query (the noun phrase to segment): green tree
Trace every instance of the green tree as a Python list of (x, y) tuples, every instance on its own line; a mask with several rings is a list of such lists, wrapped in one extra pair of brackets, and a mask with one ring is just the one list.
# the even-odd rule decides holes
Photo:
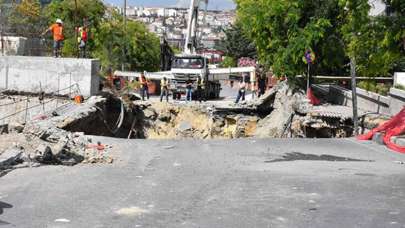
[(386, 22), (388, 30), (384, 40), (387, 40), (388, 45), (394, 49), (399, 52), (400, 56), (395, 62), (393, 67), (393, 71), (405, 71), (405, 12), (405, 1), (401, 0), (385, 0), (386, 3), (389, 4), (390, 13), (387, 17), (387, 21)]
[(368, 76), (386, 76), (391, 75), (396, 70), (405, 70), (405, 54), (403, 45), (403, 41), (405, 37), (405, 29), (403, 26), (405, 23), (405, 2), (398, 0), (387, 0), (384, 2), (388, 5), (387, 14), (383, 14), (375, 17), (370, 17), (368, 14), (370, 8), (367, 0), (342, 0), (341, 4), (345, 6), (345, 10), (343, 15), (345, 19), (345, 25), (342, 29), (347, 45), (347, 51), (348, 55), (355, 58), (357, 63), (357, 68), (358, 74)]
[(43, 15), (43, 10), (39, 1), (40, 0), (24, 0), (18, 4), (13, 7), (9, 20), (10, 31), (18, 36), (29, 37), (37, 37), (41, 34), (45, 20), (46, 20)]
[[(337, 16), (339, 15), (340, 7), (337, 0), (319, 0), (315, 1), (297, 0), (236, 0), (238, 20), (242, 23), (242, 27), (246, 34), (250, 34), (251, 39), (255, 42), (258, 52), (259, 60), (269, 68), (272, 67), (274, 73), (279, 76), (285, 75), (292, 78), (296, 75), (304, 73), (306, 69), (306, 65), (302, 60), (305, 51), (309, 49), (313, 50), (322, 61), (318, 61), (313, 70), (319, 73), (332, 72), (343, 68), (345, 59), (343, 45), (336, 41), (341, 39), (340, 35), (335, 29), (341, 27), (341, 19)], [(330, 46), (336, 49), (334, 55), (327, 53)]]
[(144, 71), (143, 70), (153, 71), (159, 69), (160, 47), (160, 43), (158, 37), (148, 31), (144, 24), (129, 20), (125, 29), (122, 16), (113, 10), (108, 11), (101, 0), (70, 0), (56, 1), (56, 0), (46, 7), (47, 16), (49, 19), (49, 24), (53, 23), (58, 17), (64, 21), (66, 39), (63, 52), (65, 56), (77, 56), (77, 45), (75, 28), (82, 25), (87, 24), (89, 28), (89, 39), (87, 48), (91, 57), (100, 59), (103, 68), (119, 69), (123, 62), (126, 70)]
[[(111, 17), (101, 22), (99, 30), (95, 35), (95, 42), (96, 50), (93, 52), (95, 57), (100, 59), (104, 67), (110, 67), (114, 69), (118, 69), (121, 67), (121, 63), (124, 62), (126, 70), (143, 71), (145, 70), (150, 71), (158, 70), (160, 62), (160, 42), (157, 36), (147, 31), (147, 29), (144, 24), (134, 21), (127, 21), (127, 27), (125, 30), (122, 16), (112, 11)], [(125, 49), (125, 55), (122, 54)]]
[(382, 15), (375, 17), (369, 16), (370, 5), (368, 0), (316, 0), (312, 1), (300, 0), (236, 0), (238, 20), (242, 23), (242, 28), (254, 41), (258, 49), (260, 61), (268, 67), (272, 67), (277, 75), (293, 76), (297, 74), (302, 74), (305, 70), (305, 65), (301, 60), (305, 49), (311, 49), (317, 54), (316, 64), (312, 66), (313, 74), (338, 75), (347, 75), (349, 71), (348, 65), (350, 57), (356, 60), (358, 75), (371, 76), (382, 76), (391, 75), (393, 71), (404, 70), (405, 66), (405, 30), (403, 26), (405, 22), (405, 0), (384, 0), (388, 7), (390, 15)]
[(257, 54), (256, 47), (252, 40), (246, 35), (245, 35), (240, 23), (236, 23), (225, 30), (224, 29), (225, 37), (219, 44), (216, 48), (219, 50), (224, 51), (226, 56), (233, 57), (234, 61), (242, 57), (256, 58)]
[(237, 60), (236, 62), (235, 58), (229, 56), (225, 56), (225, 57), (222, 63), (221, 62), (221, 67), (236, 67), (237, 65)]
[(65, 39), (63, 51), (64, 55), (73, 57), (77, 55), (78, 50), (77, 46), (76, 33), (76, 27), (86, 24), (88, 25), (89, 29), (90, 38), (88, 42), (87, 49), (91, 54), (94, 50), (94, 41), (91, 34), (96, 33), (99, 27), (100, 23), (104, 16), (105, 10), (105, 6), (101, 0), (57, 0), (50, 3), (45, 10), (48, 21), (48, 26), (53, 23), (55, 23), (56, 19), (59, 18), (64, 22), (64, 31)]

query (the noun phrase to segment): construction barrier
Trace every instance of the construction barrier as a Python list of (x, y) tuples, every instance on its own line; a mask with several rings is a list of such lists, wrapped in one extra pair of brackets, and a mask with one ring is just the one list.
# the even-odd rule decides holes
[(396, 144), (391, 141), (391, 137), (399, 135), (403, 133), (405, 133), (405, 106), (400, 112), (391, 119), (388, 121), (379, 126), (380, 127), (375, 128), (366, 134), (356, 137), (360, 140), (368, 140), (372, 139), (373, 135), (378, 132), (386, 133), (385, 134), (383, 138), (383, 142), (387, 145), (387, 147), (393, 150), (401, 153), (405, 153), (405, 148), (404, 146), (400, 146)]
[(312, 88), (308, 88), (307, 93), (307, 98), (311, 101), (309, 102), (313, 105), (319, 105), (321, 103), (319, 99), (315, 97), (314, 92), (313, 94)]

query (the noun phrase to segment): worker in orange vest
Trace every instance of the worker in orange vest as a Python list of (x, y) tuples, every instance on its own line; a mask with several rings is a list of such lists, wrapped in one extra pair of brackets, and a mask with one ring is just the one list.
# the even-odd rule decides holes
[(57, 23), (52, 24), (43, 34), (42, 32), (42, 36), (46, 34), (48, 31), (52, 32), (53, 36), (54, 43), (53, 44), (54, 53), (54, 57), (61, 57), (61, 50), (63, 46), (64, 37), (63, 32), (63, 23), (61, 19), (57, 19), (56, 22)]
[(79, 54), (79, 58), (86, 58), (86, 49), (88, 37), (87, 29), (84, 25), (83, 27), (79, 27), (77, 30), (78, 34), (77, 40), (78, 42)]
[(148, 84), (146, 83), (148, 83), (146, 78), (144, 74), (145, 73), (141, 73), (140, 81), (141, 87), (141, 95), (143, 102), (145, 99), (145, 93), (147, 98), (149, 100)]

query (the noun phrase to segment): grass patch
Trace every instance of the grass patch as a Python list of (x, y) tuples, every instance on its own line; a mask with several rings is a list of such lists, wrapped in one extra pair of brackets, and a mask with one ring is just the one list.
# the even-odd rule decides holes
[(373, 80), (366, 80), (358, 83), (358, 87), (370, 92), (372, 92), (385, 96), (387, 95), (391, 87), (391, 84), (377, 83)]

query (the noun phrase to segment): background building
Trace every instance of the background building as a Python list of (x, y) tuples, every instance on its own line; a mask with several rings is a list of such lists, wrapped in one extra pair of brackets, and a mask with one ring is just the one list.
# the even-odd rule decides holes
[[(136, 6), (129, 6), (126, 10), (126, 14), (129, 19), (140, 21), (146, 24), (149, 30), (161, 37), (165, 37), (171, 46), (173, 46), (179, 49), (183, 49), (187, 29), (188, 9), (184, 8), (159, 8)], [(210, 10), (205, 13), (200, 11), (198, 23), (199, 27), (198, 32), (201, 48), (209, 49), (214, 48), (219, 41), (225, 37), (224, 30), (231, 24), (234, 22), (235, 16), (235, 11), (222, 11)], [(123, 8), (119, 8), (119, 12), (123, 12)]]

